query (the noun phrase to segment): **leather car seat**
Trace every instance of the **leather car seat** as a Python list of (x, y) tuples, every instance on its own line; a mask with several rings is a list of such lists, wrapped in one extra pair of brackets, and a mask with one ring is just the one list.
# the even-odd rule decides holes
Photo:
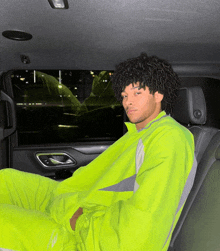
[(205, 97), (202, 88), (199, 86), (195, 86), (193, 87), (186, 87), (180, 88), (178, 95), (177, 100), (174, 106), (173, 113), (172, 117), (180, 123), (185, 126), (191, 131), (194, 136), (195, 144), (195, 155), (198, 163), (198, 165), (210, 141), (213, 136), (218, 130), (217, 128), (209, 127), (205, 126), (207, 118), (207, 113)]
[[(207, 116), (206, 111), (206, 104), (204, 94), (202, 88), (198, 86), (195, 87), (185, 87), (180, 89), (177, 100), (174, 106), (173, 117), (180, 123), (184, 125), (191, 131), (194, 136), (195, 146), (195, 155), (197, 159), (198, 164), (197, 171), (193, 187), (186, 202), (178, 222), (173, 232), (170, 244), (169, 251), (179, 250), (187, 250), (194, 251), (193, 246), (189, 246), (189, 249), (179, 248), (181, 247), (176, 248), (176, 246), (182, 238), (182, 234), (185, 228), (185, 222), (188, 218), (191, 212), (191, 208), (194, 207), (195, 202), (198, 198), (197, 197), (198, 192), (200, 188), (203, 183), (204, 177), (211, 164), (207, 161), (213, 153), (212, 150), (210, 153), (210, 148), (212, 144), (211, 141), (215, 139), (215, 136), (220, 129), (205, 126)], [(188, 242), (186, 238), (183, 243)], [(191, 231), (193, 231), (193, 225), (192, 227)], [(200, 200), (204, 200), (201, 197)], [(209, 250), (208, 248), (203, 250)]]

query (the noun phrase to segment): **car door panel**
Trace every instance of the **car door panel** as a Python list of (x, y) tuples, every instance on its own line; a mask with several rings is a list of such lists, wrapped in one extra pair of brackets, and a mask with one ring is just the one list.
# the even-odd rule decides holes
[(77, 144), (62, 146), (51, 146), (29, 147), (31, 146), (23, 147), (17, 147), (13, 149), (13, 162), (12, 167), (18, 170), (29, 172), (53, 178), (55, 179), (66, 178), (72, 175), (73, 172), (82, 166), (85, 166), (97, 157), (114, 142), (106, 142), (97, 144), (95, 141), (94, 144)]

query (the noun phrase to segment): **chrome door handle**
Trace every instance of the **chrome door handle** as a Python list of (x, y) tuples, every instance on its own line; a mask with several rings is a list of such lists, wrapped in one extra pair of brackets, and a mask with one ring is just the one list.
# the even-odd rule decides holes
[(40, 153), (36, 153), (36, 156), (38, 160), (41, 164), (42, 165), (47, 168), (58, 167), (62, 167), (70, 165), (71, 166), (76, 165), (77, 161), (66, 153), (61, 152), (49, 153), (42, 152)]
[(56, 165), (62, 164), (61, 165), (69, 164), (73, 164), (73, 160), (69, 158), (62, 160), (64, 159), (60, 160), (60, 157), (62, 156), (58, 155), (59, 156), (54, 155), (53, 156), (49, 158), (52, 163)]

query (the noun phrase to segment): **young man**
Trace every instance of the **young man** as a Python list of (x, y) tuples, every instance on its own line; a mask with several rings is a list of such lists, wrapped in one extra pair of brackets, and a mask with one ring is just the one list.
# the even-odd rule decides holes
[(168, 115), (172, 110), (172, 105), (180, 84), (177, 76), (167, 62), (156, 57), (149, 57), (142, 53), (139, 57), (128, 60), (120, 64), (116, 69), (113, 80), (114, 88), (117, 96), (121, 95), (123, 106), (131, 123), (126, 123), (128, 132), (91, 163), (84, 167), (79, 168), (72, 177), (60, 183), (38, 176), (11, 170), (1, 171), (0, 178), (0, 219), (1, 225), (0, 236), (0, 247), (17, 250), (39, 250), (120, 251), (164, 251), (168, 249), (170, 239), (192, 185), (195, 176), (196, 164), (194, 160), (194, 142), (192, 134)]

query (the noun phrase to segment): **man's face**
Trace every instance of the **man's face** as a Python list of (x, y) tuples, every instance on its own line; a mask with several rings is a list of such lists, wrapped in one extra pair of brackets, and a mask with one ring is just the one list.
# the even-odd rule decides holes
[(147, 86), (145, 89), (141, 88), (140, 90), (139, 86), (139, 82), (137, 82), (134, 86), (131, 84), (125, 88), (123, 92), (121, 94), (123, 99), (122, 103), (124, 108), (131, 123), (137, 124), (136, 125), (137, 130), (144, 128), (150, 121), (157, 117), (157, 116), (161, 111), (161, 102), (163, 98), (163, 95), (157, 92), (153, 93), (155, 94), (150, 94), (149, 88)]

